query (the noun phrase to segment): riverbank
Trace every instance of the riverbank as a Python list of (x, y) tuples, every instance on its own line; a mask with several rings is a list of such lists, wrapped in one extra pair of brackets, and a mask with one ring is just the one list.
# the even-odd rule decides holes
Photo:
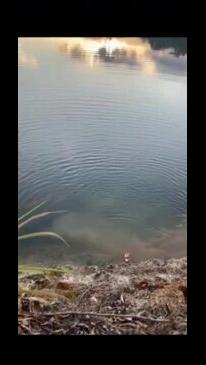
[(18, 285), (19, 290), (18, 297), (18, 327), (19, 335), (108, 335), (121, 334), (183, 335), (187, 335), (187, 258), (162, 260), (158, 259), (149, 260), (139, 263), (124, 263), (116, 265), (92, 266), (67, 266), (55, 268), (34, 268), (27, 266), (19, 266)]

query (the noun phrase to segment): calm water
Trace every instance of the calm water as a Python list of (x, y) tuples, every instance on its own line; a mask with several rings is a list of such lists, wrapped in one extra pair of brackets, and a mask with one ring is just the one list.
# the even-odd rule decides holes
[(19, 38), (19, 116), (18, 120), (19, 172), (18, 194), (19, 198), (19, 214), (26, 211), (34, 205), (46, 199), (48, 203), (39, 211), (50, 210), (67, 210), (64, 214), (52, 216), (35, 222), (22, 232), (27, 233), (40, 230), (52, 230), (63, 235), (70, 242), (72, 249), (68, 249), (54, 239), (33, 239), (29, 241), (21, 241), (19, 245), (19, 261), (24, 262), (40, 262), (49, 263), (74, 261), (92, 263), (107, 260), (118, 261), (127, 250), (138, 260), (151, 257), (180, 256), (186, 254), (187, 180), (187, 56), (185, 39), (167, 39), (115, 38), (111, 39), (95, 38)]

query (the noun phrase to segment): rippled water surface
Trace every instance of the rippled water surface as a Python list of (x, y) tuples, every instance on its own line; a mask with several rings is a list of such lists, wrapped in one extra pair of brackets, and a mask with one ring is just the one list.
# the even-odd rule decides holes
[(19, 215), (47, 198), (47, 204), (39, 210), (66, 210), (63, 214), (46, 218), (35, 222), (22, 232), (45, 231), (52, 230), (63, 235), (70, 243), (72, 248), (68, 249), (54, 239), (33, 239), (19, 242), (19, 261), (24, 262), (63, 262), (74, 261), (90, 263), (107, 260), (119, 260), (126, 250), (137, 259), (153, 257), (178, 256), (186, 254), (187, 179), (187, 152), (186, 148), (187, 118), (187, 55), (185, 39), (97, 38), (19, 38), (18, 96), (19, 110), (18, 116), (19, 178), (18, 192), (19, 198)]

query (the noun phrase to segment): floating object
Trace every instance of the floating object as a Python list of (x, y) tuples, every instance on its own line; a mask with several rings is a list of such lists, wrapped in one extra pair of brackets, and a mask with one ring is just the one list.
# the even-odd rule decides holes
[(126, 252), (124, 255), (124, 260), (125, 262), (129, 262), (130, 258), (130, 253)]

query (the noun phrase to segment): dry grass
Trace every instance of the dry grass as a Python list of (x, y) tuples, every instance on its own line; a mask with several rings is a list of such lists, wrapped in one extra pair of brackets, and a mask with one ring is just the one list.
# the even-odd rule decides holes
[[(182, 289), (186, 288), (187, 263), (185, 258), (180, 259), (162, 260), (150, 260), (137, 264), (107, 265), (103, 267), (97, 267), (73, 268), (71, 275), (65, 274), (61, 277), (53, 276), (48, 272), (42, 273), (40, 269), (38, 273), (31, 274), (27, 272), (19, 276), (19, 335), (28, 334), (32, 335), (45, 334), (83, 335), (90, 334), (100, 335), (117, 334), (143, 334), (147, 335), (164, 334), (187, 334), (187, 301)], [(80, 276), (93, 279), (82, 282)], [(117, 280), (118, 276), (120, 279), (127, 277), (128, 280)]]

